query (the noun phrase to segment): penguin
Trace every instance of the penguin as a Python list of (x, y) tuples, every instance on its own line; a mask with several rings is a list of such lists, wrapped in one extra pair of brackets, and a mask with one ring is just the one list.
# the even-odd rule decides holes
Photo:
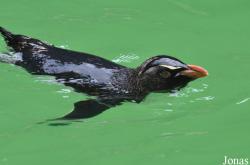
[(37, 39), (22, 35), (12, 33), (0, 26), (0, 31), (10, 51), (15, 53), (3, 54), (0, 55), (0, 61), (20, 66), (33, 75), (45, 75), (54, 76), (56, 81), (72, 88), (77, 92), (84, 93), (90, 96), (94, 96), (94, 98), (77, 102), (74, 105), (73, 111), (60, 118), (66, 120), (81, 119), (93, 117), (113, 107), (120, 105), (126, 101), (138, 103), (142, 102), (150, 92), (169, 92), (182, 89), (184, 87), (190, 82), (199, 78), (205, 77), (208, 75), (208, 71), (200, 66), (187, 64), (176, 58), (168, 55), (158, 55), (150, 58), (137, 67), (131, 68), (118, 64), (99, 56), (87, 53), (70, 50), (57, 47)]

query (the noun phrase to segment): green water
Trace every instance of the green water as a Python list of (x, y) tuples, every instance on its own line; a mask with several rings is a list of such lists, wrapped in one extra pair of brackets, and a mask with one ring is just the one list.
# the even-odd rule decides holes
[[(151, 2), (139, 0), (116, 1), (112, 0), (73, 0), (69, 1), (49, 0), (38, 1), (26, 0), (0, 0), (0, 25), (14, 32), (29, 35), (65, 48), (93, 53), (111, 60), (118, 58), (123, 65), (134, 67), (142, 63), (145, 59), (158, 54), (169, 54), (179, 58), (186, 62), (203, 66), (210, 72), (209, 77), (195, 81), (178, 94), (150, 94), (142, 104), (127, 103), (111, 109), (96, 117), (80, 122), (74, 122), (64, 126), (52, 126), (36, 123), (64, 115), (71, 110), (74, 102), (85, 99), (86, 95), (75, 93), (71, 89), (52, 82), (50, 77), (41, 77), (30, 75), (21, 68), (1, 63), (0, 68), (0, 165), (56, 164), (119, 165), (139, 164), (145, 165), (221, 165), (225, 156), (250, 159), (250, 133), (249, 129), (250, 119), (250, 76), (249, 72), (250, 54), (249, 46), (250, 42), (250, 0), (211, 0), (207, 1), (185, 0), (156, 0)], [(1, 37), (0, 48), (1, 52), (6, 51), (5, 45)]]

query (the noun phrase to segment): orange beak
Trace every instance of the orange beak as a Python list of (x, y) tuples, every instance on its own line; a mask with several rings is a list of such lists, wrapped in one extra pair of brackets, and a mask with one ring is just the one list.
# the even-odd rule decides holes
[(205, 69), (199, 66), (193, 65), (188, 65), (189, 69), (185, 70), (179, 73), (182, 75), (192, 78), (200, 78), (208, 76), (208, 71)]

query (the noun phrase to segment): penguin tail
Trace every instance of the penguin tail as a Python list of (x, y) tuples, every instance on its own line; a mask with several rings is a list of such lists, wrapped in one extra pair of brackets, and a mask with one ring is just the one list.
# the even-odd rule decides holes
[(6, 43), (8, 47), (12, 49), (17, 52), (21, 50), (20, 48), (21, 48), (23, 40), (21, 36), (19, 35), (14, 34), (10, 32), (4, 28), (0, 26), (0, 32), (5, 40)]
[(0, 25), (0, 32), (4, 38), (6, 42), (10, 42), (10, 41), (14, 40), (14, 36), (16, 36), (14, 34), (8, 31), (2, 27)]

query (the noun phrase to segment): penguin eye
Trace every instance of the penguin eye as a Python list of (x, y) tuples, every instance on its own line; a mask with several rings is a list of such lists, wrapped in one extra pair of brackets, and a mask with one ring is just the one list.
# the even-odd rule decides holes
[(161, 77), (165, 78), (169, 78), (171, 75), (171, 73), (165, 70), (166, 71), (163, 71), (159, 73)]

